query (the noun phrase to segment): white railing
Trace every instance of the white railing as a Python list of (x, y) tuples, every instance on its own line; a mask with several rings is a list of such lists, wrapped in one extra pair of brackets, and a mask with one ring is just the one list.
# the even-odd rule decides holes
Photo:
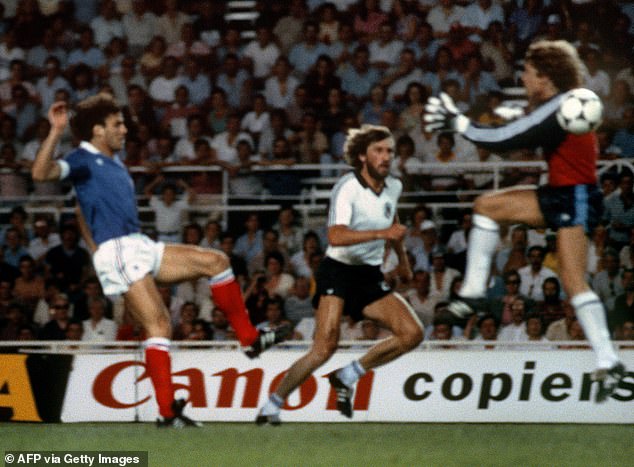
[[(0, 341), (0, 354), (9, 351), (24, 353), (50, 353), (63, 354), (94, 353), (118, 353), (125, 352), (136, 353), (143, 350), (143, 343), (139, 341), (117, 341), (97, 342), (75, 341)], [(433, 341), (424, 341), (413, 351), (424, 351), (436, 349), (461, 349), (466, 350), (472, 348), (479, 350), (485, 349), (499, 352), (518, 348), (539, 350), (558, 351), (586, 349), (591, 350), (588, 341), (556, 341), (522, 342), (462, 340)], [(184, 351), (194, 349), (225, 350), (229, 349), (240, 351), (241, 347), (239, 341), (181, 341), (173, 340), (170, 347), (174, 351)], [(378, 342), (370, 340), (344, 340), (339, 343), (339, 350), (356, 350), (369, 348)], [(298, 349), (308, 350), (313, 341), (289, 340), (281, 343), (268, 351)], [(612, 341), (617, 349), (634, 349), (634, 341)]]
[[(194, 204), (190, 209), (191, 213), (209, 216), (213, 214), (219, 218), (226, 228), (228, 213), (236, 211), (278, 211), (282, 203), (291, 204), (306, 217), (313, 213), (322, 212), (330, 194), (332, 185), (336, 182), (338, 175), (350, 170), (350, 166), (343, 164), (298, 164), (290, 166), (254, 166), (252, 172), (264, 174), (275, 171), (320, 172), (320, 177), (308, 176), (304, 179), (302, 192), (295, 196), (272, 195), (265, 191), (257, 195), (230, 195), (228, 173), (218, 166), (172, 166), (163, 168), (161, 172), (172, 173), (219, 172), (222, 179), (220, 193), (200, 196), (201, 201)], [(457, 172), (466, 175), (485, 174), (491, 176), (493, 189), (498, 189), (502, 186), (505, 173), (509, 170), (529, 170), (533, 172), (538, 168), (540, 173), (545, 173), (547, 164), (543, 161), (517, 162), (504, 161), (500, 162), (456, 162), (451, 164)], [(5, 197), (0, 200), (0, 215), (8, 213), (12, 207), (19, 204), (26, 207), (31, 214), (42, 213), (52, 214), (57, 221), (61, 214), (73, 212), (73, 207), (66, 206), (72, 199), (72, 192), (66, 195), (54, 196), (45, 196), (31, 195), (24, 197), (11, 198)], [(471, 206), (471, 201), (450, 202), (442, 201), (433, 201), (438, 197), (454, 196), (460, 199), (470, 199), (488, 190), (459, 190), (455, 191), (426, 191), (404, 192), (398, 209), (409, 209), (423, 202), (436, 212), (445, 208), (462, 208)], [(602, 174), (611, 169), (621, 170), (626, 167), (634, 173), (634, 164), (629, 159), (618, 159), (611, 161), (599, 161), (597, 165), (598, 174)], [(417, 171), (421, 176), (436, 169), (447, 169), (447, 164), (437, 163), (426, 163)], [(146, 167), (131, 167), (130, 172), (134, 174), (149, 173)], [(140, 213), (152, 213), (151, 208), (140, 206)], [(10, 169), (0, 169), (0, 173), (10, 173)], [(138, 201), (144, 201), (145, 197), (139, 194)], [(241, 204), (230, 204), (236, 200)], [(24, 172), (24, 176), (29, 176), (28, 172)]]

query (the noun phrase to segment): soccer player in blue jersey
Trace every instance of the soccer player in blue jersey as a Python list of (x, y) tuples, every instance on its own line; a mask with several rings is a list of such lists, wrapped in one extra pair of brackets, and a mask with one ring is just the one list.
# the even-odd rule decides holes
[[(32, 176), (35, 181), (70, 179), (74, 185), (80, 209), (95, 247), (93, 262), (100, 281), (106, 294), (123, 294), (130, 309), (146, 331), (148, 338), (145, 342), (146, 368), (154, 387), (160, 414), (159, 426), (197, 426), (198, 424), (182, 414), (184, 400), (174, 400), (169, 353), (171, 330), (169, 314), (159, 294), (155, 282), (168, 283), (192, 280), (204, 276), (208, 276), (214, 302), (226, 315), (247, 355), (252, 358), (284, 337), (288, 329), (266, 332), (258, 332), (249, 320), (240, 289), (231, 270), (228, 257), (222, 252), (189, 245), (156, 243), (140, 231), (133, 181), (117, 154), (123, 147), (127, 131), (120, 108), (110, 95), (100, 94), (88, 98), (79, 103), (72, 118), (65, 102), (54, 102), (47, 114), (52, 127), (42, 144), (32, 167)], [(53, 160), (54, 149), (69, 123), (74, 134), (81, 143), (62, 160)]]

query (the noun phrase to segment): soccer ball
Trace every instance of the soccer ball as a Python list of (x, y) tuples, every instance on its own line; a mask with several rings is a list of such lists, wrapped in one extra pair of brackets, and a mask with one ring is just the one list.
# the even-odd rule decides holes
[(577, 135), (587, 133), (596, 130), (600, 125), (602, 121), (603, 106), (601, 100), (593, 91), (583, 88), (577, 88), (566, 93), (561, 99), (560, 106), (556, 115), (559, 125), (566, 131)]

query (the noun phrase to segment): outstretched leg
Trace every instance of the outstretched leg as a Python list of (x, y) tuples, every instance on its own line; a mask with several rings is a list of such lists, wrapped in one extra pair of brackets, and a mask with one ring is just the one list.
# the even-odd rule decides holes
[(316, 329), (311, 349), (291, 366), (275, 391), (260, 411), (256, 420), (258, 424), (270, 423), (279, 425), (279, 415), (281, 408), (289, 394), (302, 384), (312, 373), (329, 359), (336, 349), (339, 338), (340, 322), (343, 309), (343, 299), (335, 296), (322, 296), (317, 310), (315, 314), (316, 322)]
[(205, 276), (209, 278), (210, 289), (214, 302), (225, 314), (242, 346), (249, 347), (246, 351), (247, 355), (252, 358), (284, 338), (289, 330), (285, 328), (260, 334), (250, 321), (249, 317), (239, 285), (235, 278), (230, 266), (229, 259), (223, 252), (189, 245), (171, 245), (166, 245), (160, 269), (156, 279), (160, 282), (171, 283), (194, 279)]
[(393, 335), (380, 341), (372, 347), (357, 361), (353, 362), (331, 374), (330, 381), (337, 394), (337, 406), (341, 413), (349, 418), (352, 418), (352, 397), (354, 384), (369, 370), (390, 362), (419, 345), (423, 338), (423, 327), (408, 303), (397, 293), (392, 293), (366, 307), (363, 313), (366, 317), (375, 321), (381, 326), (390, 330)]

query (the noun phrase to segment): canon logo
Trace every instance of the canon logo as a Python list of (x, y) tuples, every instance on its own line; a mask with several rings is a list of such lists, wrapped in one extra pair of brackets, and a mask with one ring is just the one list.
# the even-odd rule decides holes
[[(187, 378), (188, 384), (174, 383), (174, 390), (183, 389), (188, 390), (191, 406), (197, 408), (204, 408), (212, 405), (217, 408), (232, 408), (236, 407), (243, 408), (257, 408), (260, 402), (265, 370), (260, 368), (255, 368), (241, 372), (231, 367), (210, 375), (221, 379), (216, 401), (207, 401), (206, 396), (204, 372), (193, 367), (172, 374)], [(143, 395), (137, 400), (122, 401), (116, 398), (113, 389), (120, 374), (126, 371), (134, 371), (134, 367), (141, 367), (145, 370), (144, 362), (130, 360), (116, 363), (105, 368), (96, 376), (92, 386), (92, 393), (96, 401), (107, 407), (115, 409), (128, 409), (145, 403), (152, 398), (152, 394)], [(328, 390), (326, 410), (336, 410), (336, 394), (327, 382), (328, 373), (320, 376), (323, 380), (320, 385), (317, 378), (312, 374), (299, 389), (299, 402), (295, 405), (285, 404), (284, 410), (299, 410), (313, 401), (320, 390)], [(358, 382), (354, 397), (354, 411), (368, 411), (375, 372), (370, 371)], [(275, 390), (286, 372), (282, 372), (274, 377), (264, 398)], [(236, 394), (239, 378), (245, 378), (244, 390), (242, 394)], [(144, 370), (134, 383), (138, 383), (149, 377)]]

